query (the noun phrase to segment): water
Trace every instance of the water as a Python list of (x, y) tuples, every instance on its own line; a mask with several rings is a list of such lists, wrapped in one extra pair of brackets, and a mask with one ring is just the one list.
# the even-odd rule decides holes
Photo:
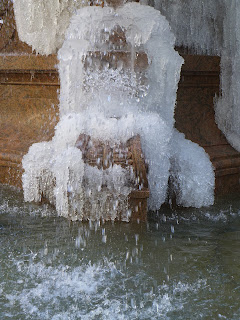
[(235, 199), (221, 199), (215, 206), (205, 209), (193, 209), (177, 210), (161, 209), (158, 218), (150, 220), (147, 224), (105, 223), (107, 224), (70, 222), (66, 219), (57, 217), (55, 210), (49, 206), (24, 203), (22, 193), (9, 187), (0, 188), (0, 233), (1, 241), (0, 258), (1, 264), (0, 283), (0, 319), (7, 319), (158, 319), (240, 319), (239, 301), (240, 295), (240, 213), (239, 209), (240, 201)]

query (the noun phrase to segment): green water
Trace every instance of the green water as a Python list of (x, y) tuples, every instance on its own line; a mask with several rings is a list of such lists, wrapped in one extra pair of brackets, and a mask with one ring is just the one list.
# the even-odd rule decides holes
[(11, 188), (1, 186), (0, 194), (0, 319), (84, 319), (222, 319), (240, 319), (240, 199), (220, 199), (213, 207), (203, 209), (167, 210), (162, 209), (157, 218), (145, 224), (108, 223), (103, 225), (95, 223), (72, 223), (57, 216), (53, 208), (24, 203), (22, 193)]

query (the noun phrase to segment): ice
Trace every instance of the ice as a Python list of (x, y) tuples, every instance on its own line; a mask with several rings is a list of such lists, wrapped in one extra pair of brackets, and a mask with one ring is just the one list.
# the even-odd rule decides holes
[(240, 88), (239, 69), (240, 65), (239, 61), (240, 57), (240, 47), (239, 42), (240, 38), (239, 34), (240, 20), (240, 2), (233, 0), (226, 5), (226, 13), (224, 21), (224, 42), (221, 57), (221, 88), (222, 94), (216, 102), (216, 121), (219, 127), (223, 132), (230, 143), (234, 148), (240, 151), (240, 125), (239, 127), (240, 119)]
[(20, 40), (23, 41), (32, 46), (33, 50), (36, 50), (36, 53), (47, 54), (55, 53), (61, 46), (64, 40), (66, 30), (69, 24), (70, 19), (74, 11), (82, 6), (87, 4), (87, 1), (81, 0), (50, 0), (52, 1), (44, 0), (14, 0), (13, 2), (16, 22)]
[(150, 1), (154, 8), (160, 10), (163, 15), (167, 18), (176, 37), (176, 45), (181, 47), (182, 46), (190, 48), (195, 52), (199, 54), (204, 54), (217, 55), (221, 54), (221, 51), (223, 43), (223, 24), (225, 12), (225, 6), (229, 4), (232, 1), (224, 0), (211, 0), (207, 1), (191, 0), (154, 0), (153, 3)]
[[(204, 2), (196, 0), (155, 0), (154, 2), (148, 1), (167, 18), (176, 37), (176, 44), (179, 46), (192, 47), (197, 53), (219, 54), (223, 42), (222, 31), (226, 0), (213, 0)], [(54, 0), (50, 1), (44, 0), (15, 0), (14, 5), (15, 13), (19, 36), (21, 40), (26, 42), (34, 48), (38, 53), (48, 54), (56, 52), (61, 46), (63, 42), (65, 33), (72, 15), (75, 10), (88, 4), (88, 0)], [(146, 17), (150, 22), (152, 18)], [(139, 41), (136, 37), (135, 41)], [(108, 30), (107, 25), (105, 30)]]
[(209, 159), (200, 147), (179, 137), (177, 133), (173, 134), (176, 93), (183, 60), (174, 49), (175, 40), (166, 18), (153, 8), (135, 3), (129, 3), (116, 10), (109, 7), (85, 7), (78, 10), (72, 18), (63, 44), (58, 53), (61, 86), (60, 97), (60, 120), (55, 129), (55, 135), (50, 142), (43, 142), (32, 146), (23, 160), (24, 173), (23, 178), (24, 196), (26, 201), (39, 201), (44, 197), (54, 204), (59, 215), (75, 220), (108, 220), (121, 219), (127, 222), (131, 214), (128, 209), (128, 196), (132, 190), (136, 188), (136, 179), (130, 166), (125, 168), (115, 164), (106, 169), (91, 166), (85, 163), (81, 152), (75, 145), (80, 134), (88, 135), (92, 138), (114, 146), (124, 142), (136, 135), (140, 135), (143, 153), (148, 167), (148, 178), (150, 193), (148, 204), (149, 209), (158, 210), (167, 198), (169, 176), (172, 175), (175, 187), (178, 179), (185, 182), (178, 184), (179, 204), (189, 206), (211, 205), (213, 201), (214, 173)]
[[(171, 130), (157, 114), (143, 113), (134, 115), (130, 113), (118, 120), (114, 118), (106, 118), (103, 114), (97, 113), (90, 117), (88, 112), (63, 116), (56, 128), (56, 132), (52, 141), (33, 145), (23, 160), (23, 166), (25, 170), (23, 181), (25, 200), (30, 201), (40, 201), (42, 196), (48, 197), (57, 208), (59, 214), (73, 219), (72, 210), (73, 205), (67, 203), (75, 201), (76, 207), (74, 211), (77, 219), (81, 220), (87, 217), (93, 219), (102, 212), (99, 218), (115, 218), (115, 213), (107, 214), (103, 209), (104, 198), (107, 206), (108, 199), (113, 195), (115, 200), (122, 198), (118, 203), (125, 202), (125, 213), (127, 207), (126, 198), (134, 186), (130, 171), (114, 166), (105, 172), (84, 164), (79, 150), (74, 146), (79, 135), (84, 133), (111, 143), (125, 142), (135, 133), (141, 134), (142, 146), (146, 160), (149, 164), (149, 172), (148, 177), (151, 194), (148, 205), (153, 209), (159, 208), (164, 201), (166, 196), (170, 165), (169, 158), (169, 145)], [(88, 195), (83, 195), (87, 190), (91, 190), (91, 201), (95, 200), (95, 206), (89, 203), (88, 206), (89, 212), (82, 216), (83, 212), (81, 204)], [(69, 199), (68, 187), (70, 182), (73, 197)], [(81, 187), (83, 174), (85, 178), (85, 190)], [(107, 188), (98, 190), (98, 186), (106, 185)], [(98, 207), (100, 199), (102, 208)], [(55, 184), (54, 192), (51, 190)]]
[(224, 134), (231, 145), (240, 152), (240, 106), (240, 88), (239, 69), (240, 51), (239, 42), (240, 4), (238, 0), (213, 0), (209, 1), (189, 0), (156, 0), (149, 3), (156, 9), (160, 10), (163, 15), (167, 18), (176, 37), (176, 45), (190, 48), (192, 52), (200, 54), (217, 55), (221, 56), (221, 96), (215, 102), (216, 122), (218, 126)]
[(202, 147), (201, 149), (197, 144), (185, 139), (183, 134), (175, 131), (172, 137), (172, 141), (171, 145), (172, 149), (171, 166), (171, 185), (175, 194), (177, 204), (186, 207), (201, 207), (214, 203), (214, 171), (208, 156)]

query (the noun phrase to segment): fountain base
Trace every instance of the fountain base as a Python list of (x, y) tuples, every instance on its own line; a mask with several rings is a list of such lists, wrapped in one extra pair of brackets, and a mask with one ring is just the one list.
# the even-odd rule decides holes
[(182, 68), (181, 75), (177, 95), (177, 106), (175, 111), (176, 127), (179, 131), (184, 133), (186, 138), (195, 142), (202, 146), (208, 154), (215, 169), (215, 196), (240, 192), (240, 153), (231, 147), (223, 134), (216, 125), (215, 119), (214, 100), (216, 96), (219, 96), (220, 86), (220, 57), (216, 56), (208, 56), (188, 54), (182, 54), (183, 49), (178, 49), (179, 53), (183, 56), (185, 62)]

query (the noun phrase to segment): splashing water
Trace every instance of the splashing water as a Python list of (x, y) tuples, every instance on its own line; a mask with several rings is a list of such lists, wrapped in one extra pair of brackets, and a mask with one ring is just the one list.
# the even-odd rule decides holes
[(67, 219), (57, 218), (55, 210), (48, 205), (40, 206), (24, 202), (22, 193), (6, 186), (0, 186), (0, 264), (1, 268), (0, 279), (0, 318), (14, 320), (39, 319), (103, 319), (107, 320), (138, 319), (148, 320), (157, 319), (221, 319), (238, 320), (240, 315), (239, 303), (240, 225), (239, 198), (224, 199), (210, 208), (167, 210), (162, 208), (158, 217), (146, 224), (99, 223), (99, 221), (86, 223), (79, 222), (71, 223)]
[(140, 134), (144, 155), (149, 167), (148, 178), (150, 193), (148, 205), (150, 210), (157, 210), (166, 199), (169, 176), (173, 177), (173, 187), (177, 195), (178, 204), (186, 206), (197, 206), (213, 204), (214, 173), (209, 159), (203, 149), (189, 141), (173, 129), (176, 92), (183, 60), (174, 49), (175, 38), (171, 32), (167, 20), (155, 9), (135, 3), (129, 3), (115, 10), (113, 8), (87, 7), (78, 10), (71, 20), (64, 43), (58, 53), (61, 85), (60, 102), (60, 121), (57, 126), (52, 141), (33, 144), (23, 160), (24, 173), (23, 180), (25, 201), (40, 201), (43, 196), (56, 206), (59, 215), (71, 218), (72, 220), (95, 219), (113, 220), (119, 217), (117, 212), (124, 212), (120, 219), (128, 221), (128, 195), (134, 187), (134, 179), (130, 169), (115, 165), (106, 170), (91, 168), (83, 160), (82, 152), (76, 147), (76, 142), (80, 134), (86, 134), (111, 145), (123, 143), (135, 135)]

